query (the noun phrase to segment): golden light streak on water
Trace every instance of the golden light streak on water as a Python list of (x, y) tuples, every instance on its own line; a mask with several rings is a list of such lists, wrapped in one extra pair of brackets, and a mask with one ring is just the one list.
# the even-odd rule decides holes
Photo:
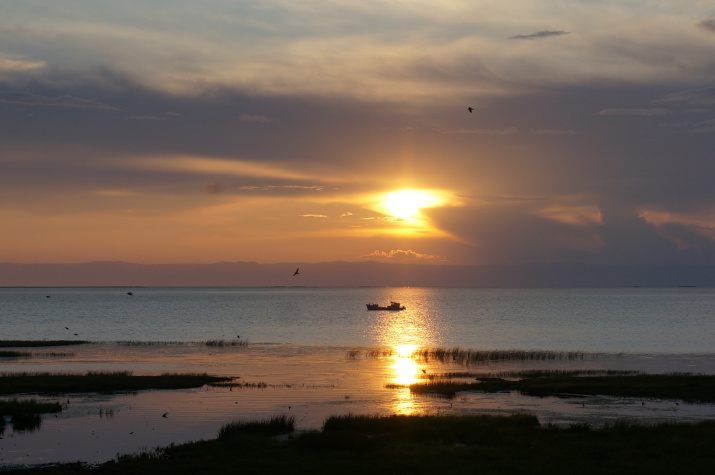
[[(413, 359), (412, 354), (418, 347), (415, 345), (397, 345), (393, 356), (394, 362), (391, 368), (394, 372), (392, 384), (409, 385), (417, 382), (420, 369), (418, 365)], [(402, 389), (397, 389), (393, 403), (393, 407), (394, 413), (402, 415), (412, 414), (416, 412), (415, 401), (408, 387)]]

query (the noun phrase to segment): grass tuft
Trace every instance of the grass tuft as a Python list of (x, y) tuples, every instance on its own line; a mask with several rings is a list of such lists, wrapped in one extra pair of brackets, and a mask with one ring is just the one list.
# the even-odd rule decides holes
[[(421, 348), (412, 352), (408, 357), (426, 363), (433, 361), (466, 365), (477, 364), (485, 364), (503, 361), (544, 361), (590, 359), (600, 357), (604, 354), (579, 351), (529, 350), (514, 349), (510, 350), (467, 350), (459, 348), (448, 349), (440, 348), (433, 349)], [(397, 350), (390, 348), (383, 349), (353, 350), (348, 351), (347, 358), (354, 359), (363, 354), (367, 358), (385, 358), (397, 356)]]
[(0, 340), (0, 347), (36, 347), (61, 346), (80, 345), (90, 343), (89, 341), (81, 340)]
[(293, 432), (295, 428), (295, 417), (291, 416), (281, 415), (258, 421), (237, 421), (231, 422), (223, 426), (219, 431), (218, 438), (225, 438), (240, 434), (243, 435), (248, 434), (270, 436), (283, 434)]
[(51, 393), (113, 392), (122, 391), (133, 391), (155, 389), (183, 389), (200, 387), (206, 384), (230, 380), (230, 378), (211, 376), (204, 374), (163, 374), (159, 376), (136, 376), (128, 371), (104, 372), (91, 371), (84, 374), (23, 373), (8, 373), (0, 374), (0, 394)]

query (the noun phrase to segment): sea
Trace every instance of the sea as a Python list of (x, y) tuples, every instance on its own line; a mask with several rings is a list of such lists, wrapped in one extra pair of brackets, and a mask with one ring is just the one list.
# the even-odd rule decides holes
[[(294, 416), (299, 431), (320, 429), (327, 416), (346, 414), (508, 414), (528, 411), (545, 423), (566, 425), (583, 422), (597, 426), (624, 419), (653, 423), (663, 421), (694, 421), (715, 418), (715, 405), (601, 396), (574, 398), (536, 398), (513, 393), (459, 393), (454, 399), (412, 394), (406, 385), (449, 372), (465, 372), (474, 375), (532, 369), (644, 371), (650, 373), (686, 373), (715, 374), (715, 288), (422, 288), (402, 287), (318, 288), (296, 287), (242, 288), (0, 288), (0, 340), (81, 340), (81, 345), (3, 349), (27, 352), (24, 357), (0, 358), (0, 373), (128, 371), (134, 374), (202, 373), (233, 378), (235, 385), (184, 390), (102, 394), (17, 395), (13, 397), (61, 402), (63, 412), (45, 415), (35, 427), (15, 427), (9, 420), (0, 427), (0, 469), (79, 461), (89, 464), (103, 463), (128, 454), (157, 451), (162, 446), (215, 437), (222, 425), (235, 420), (259, 420), (277, 415)], [(499, 356), (476, 361), (436, 358), (440, 351), (492, 353)], [(394, 301), (407, 307), (402, 311), (367, 311), (367, 303), (386, 305)]]

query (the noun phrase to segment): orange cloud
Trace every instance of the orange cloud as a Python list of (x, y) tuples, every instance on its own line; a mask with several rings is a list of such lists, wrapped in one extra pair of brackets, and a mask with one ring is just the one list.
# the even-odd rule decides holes
[(391, 250), (388, 252), (376, 250), (371, 253), (359, 257), (362, 258), (373, 258), (395, 261), (418, 260), (438, 260), (440, 261), (445, 260), (439, 256), (420, 253), (410, 250), (399, 250)]

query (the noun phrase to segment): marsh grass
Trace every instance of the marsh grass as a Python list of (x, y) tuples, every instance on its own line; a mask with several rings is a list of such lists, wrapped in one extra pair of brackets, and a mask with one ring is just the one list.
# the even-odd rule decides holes
[(33, 353), (16, 351), (7, 350), (5, 351), (0, 351), (0, 358), (16, 358), (31, 357)]
[(628, 397), (671, 399), (678, 399), (690, 402), (715, 402), (715, 376), (682, 374), (664, 374), (658, 375), (636, 374), (634, 375), (606, 376), (556, 375), (544, 377), (535, 377), (513, 380), (490, 377), (480, 377), (479, 382), (435, 381), (410, 385), (411, 392), (418, 394), (435, 394), (447, 397), (453, 397), (460, 391), (502, 392), (517, 391), (526, 395), (542, 397), (549, 396), (566, 397), (600, 395)]
[(714, 460), (711, 441), (715, 439), (715, 422), (707, 421), (696, 424), (668, 424), (641, 426), (628, 421), (618, 421), (609, 426), (596, 429), (580, 424), (565, 428), (553, 425), (540, 426), (533, 415), (524, 414), (512, 416), (340, 416), (328, 418), (322, 430), (305, 432), (280, 440), (273, 436), (292, 430), (293, 423), (282, 416), (265, 421), (230, 423), (216, 439), (171, 446), (129, 456), (122, 456), (101, 466), (91, 467), (75, 463), (31, 470), (26, 473), (117, 475), (198, 473), (223, 474), (246, 473), (341, 475), (366, 474), (428, 474), (461, 475), (465, 473), (563, 475), (576, 473), (589, 474), (711, 474)]
[[(251, 383), (245, 382), (219, 382), (217, 383), (210, 383), (209, 386), (214, 387), (226, 388), (230, 388), (245, 389), (243, 388), (259, 389), (268, 388), (269, 386), (267, 383), (263, 382)], [(290, 387), (290, 385), (285, 385), (282, 387)], [(271, 385), (271, 386), (276, 387), (276, 385)]]
[(0, 347), (36, 347), (61, 346), (80, 345), (90, 343), (89, 341), (81, 340), (0, 340)]
[(66, 352), (42, 352), (40, 353), (36, 352), (32, 354), (32, 357), (41, 358), (59, 358), (72, 357), (76, 355), (76, 353)]
[(58, 402), (50, 403), (42, 403), (35, 400), (23, 400), (13, 399), (11, 400), (0, 400), (0, 430), (4, 426), (6, 417), (10, 417), (10, 422), (14, 430), (19, 432), (32, 431), (39, 429), (42, 422), (42, 418), (40, 414), (62, 412), (62, 407)]
[(154, 341), (128, 340), (116, 341), (115, 344), (123, 346), (195, 346), (218, 347), (246, 347), (250, 345), (249, 339), (234, 339), (232, 340), (218, 339), (199, 342), (175, 341)]
[(602, 357), (603, 353), (598, 353), (579, 351), (526, 350), (513, 349), (509, 350), (467, 350), (459, 348), (448, 349), (438, 348), (434, 349), (422, 348), (415, 350), (408, 355), (403, 354), (392, 348), (380, 348), (382, 349), (353, 350), (347, 351), (347, 358), (354, 359), (362, 355), (366, 358), (390, 358), (398, 356), (407, 357), (425, 363), (432, 361), (465, 365), (480, 364), (508, 361), (545, 361), (590, 359)]
[(0, 374), (0, 394), (22, 394), (29, 393), (40, 394), (96, 392), (134, 391), (156, 389), (182, 389), (200, 387), (206, 384), (230, 380), (230, 378), (211, 376), (204, 374), (163, 374), (159, 376), (136, 376), (127, 371), (109, 372), (97, 372), (91, 371), (84, 374), (28, 373), (8, 373)]
[(204, 343), (208, 347), (244, 347), (249, 345), (248, 341), (244, 339), (237, 339), (233, 340), (209, 340)]
[(248, 434), (270, 436), (279, 435), (293, 432), (295, 428), (295, 416), (280, 415), (259, 421), (236, 421), (228, 423), (221, 428), (218, 433), (218, 439), (225, 438), (238, 434)]

